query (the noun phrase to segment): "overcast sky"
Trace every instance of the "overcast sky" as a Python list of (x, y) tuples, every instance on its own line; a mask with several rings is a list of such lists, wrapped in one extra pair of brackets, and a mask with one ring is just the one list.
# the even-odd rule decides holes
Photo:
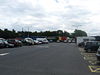
[(28, 30), (28, 26), (30, 31), (37, 31), (54, 30), (60, 30), (58, 29), (69, 31), (67, 32), (72, 32), (77, 28), (85, 31), (89, 34), (87, 35), (99, 35), (100, 33), (100, 0), (0, 0), (0, 28), (2, 29), (6, 28), (10, 29), (14, 29), (18, 31), (23, 29), (24, 30)]

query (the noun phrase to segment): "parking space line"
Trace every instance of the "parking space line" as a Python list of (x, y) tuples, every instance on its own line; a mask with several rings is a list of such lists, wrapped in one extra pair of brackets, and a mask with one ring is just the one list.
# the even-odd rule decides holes
[(96, 72), (90, 67), (92, 66), (88, 66), (91, 72)]
[(89, 62), (89, 64), (92, 64), (87, 66), (89, 67), (89, 68), (91, 72), (100, 73), (100, 66), (96, 64), (98, 63), (96, 56), (96, 53), (87, 53), (83, 50), (81, 48), (80, 52), (83, 57), (83, 59)]
[(89, 68), (91, 72), (95, 72), (94, 69), (93, 71), (90, 65)]
[(89, 66), (89, 67), (92, 73), (93, 72), (100, 73), (100, 66)]
[(10, 54), (8, 53), (4, 53), (0, 54), (0, 56), (4, 56)]

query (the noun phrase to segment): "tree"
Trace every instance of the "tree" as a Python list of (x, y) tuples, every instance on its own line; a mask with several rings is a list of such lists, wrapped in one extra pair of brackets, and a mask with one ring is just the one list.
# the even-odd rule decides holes
[(63, 31), (62, 30), (58, 30), (57, 32), (58, 36), (63, 36)]
[(70, 35), (71, 34), (66, 31), (64, 31), (63, 36), (69, 37)]
[(87, 33), (84, 31), (75, 29), (77, 30), (73, 31), (75, 32), (71, 34), (71, 37), (76, 37), (83, 36), (87, 36)]
[(46, 36), (49, 37), (49, 36), (53, 37), (51, 36), (56, 37), (61, 36), (72, 37), (83, 36), (87, 36), (87, 33), (85, 31), (79, 30), (75, 30), (74, 33), (70, 34), (69, 32), (60, 30), (56, 31), (47, 31), (41, 32), (43, 31), (39, 32), (35, 31), (35, 32), (21, 31), (16, 32), (14, 29), (11, 31), (7, 29), (1, 30), (0, 28), (0, 37), (3, 38), (7, 39), (10, 38), (23, 37), (27, 37), (29, 33), (30, 36)]
[(4, 37), (2, 36), (3, 32), (4, 31), (0, 29), (0, 38)]

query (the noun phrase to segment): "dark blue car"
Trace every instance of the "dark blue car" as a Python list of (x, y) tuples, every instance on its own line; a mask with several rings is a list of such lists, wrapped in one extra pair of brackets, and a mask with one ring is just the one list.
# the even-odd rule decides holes
[(86, 52), (97, 52), (97, 51), (99, 47), (100, 46), (98, 41), (89, 41), (87, 42), (86, 43), (84, 49)]

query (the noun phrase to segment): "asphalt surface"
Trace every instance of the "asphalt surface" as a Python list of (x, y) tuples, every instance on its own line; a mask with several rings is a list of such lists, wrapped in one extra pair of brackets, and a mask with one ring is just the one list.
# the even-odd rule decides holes
[(16, 48), (12, 48), (0, 49), (0, 75), (100, 75), (100, 73), (92, 73), (88, 67), (89, 64), (83, 59), (81, 53), (80, 55), (80, 51), (79, 51), (77, 46), (74, 44), (68, 43), (70, 44), (64, 43), (51, 43), (49, 44), (40, 45), (32, 46), (27, 46)]

